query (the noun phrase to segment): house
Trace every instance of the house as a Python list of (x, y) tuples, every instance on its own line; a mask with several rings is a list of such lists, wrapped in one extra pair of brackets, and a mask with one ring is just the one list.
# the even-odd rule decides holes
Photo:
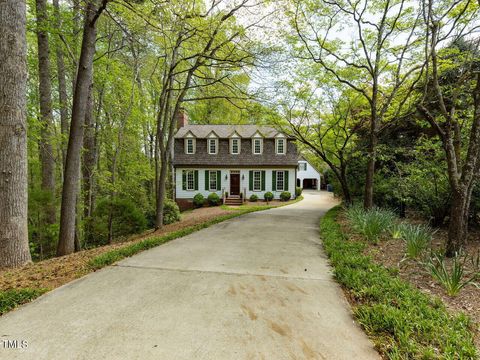
[(175, 198), (181, 209), (192, 207), (194, 195), (201, 193), (205, 198), (211, 193), (216, 193), (225, 203), (240, 203), (254, 194), (263, 201), (265, 192), (272, 192), (275, 199), (279, 199), (280, 195), (283, 191), (288, 191), (295, 198), (295, 184), (298, 155), (293, 139), (271, 127), (252, 125), (189, 125), (185, 114), (179, 114), (178, 119), (178, 129), (174, 137), (172, 160), (175, 189)]
[(297, 180), (297, 186), (305, 189), (309, 189), (320, 190), (321, 186), (321, 178), (322, 176), (320, 172), (305, 159), (306, 158), (301, 157), (298, 161)]

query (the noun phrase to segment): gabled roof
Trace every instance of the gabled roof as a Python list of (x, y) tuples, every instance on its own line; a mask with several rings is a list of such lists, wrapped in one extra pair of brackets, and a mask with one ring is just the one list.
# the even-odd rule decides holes
[(266, 138), (273, 138), (282, 133), (270, 126), (244, 125), (187, 125), (180, 128), (175, 135), (175, 138), (183, 138), (190, 132), (197, 138), (207, 138), (212, 131), (220, 138), (228, 138), (235, 132), (242, 138), (251, 138), (258, 132)]

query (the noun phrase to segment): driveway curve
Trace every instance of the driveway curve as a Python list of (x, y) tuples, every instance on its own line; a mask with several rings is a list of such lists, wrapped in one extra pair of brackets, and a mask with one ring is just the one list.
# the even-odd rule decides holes
[(319, 218), (330, 208), (336, 204), (330, 194), (322, 192), (305, 192), (303, 201), (284, 207), (250, 214), (221, 223), (137, 255), (57, 289), (29, 304), (0, 318), (0, 335), (2, 340), (27, 340), (28, 347), (21, 349), (6, 349), (0, 341), (0, 359), (157, 359), (161, 360), (220, 359), (264, 359), (269, 360), (298, 359), (379, 359), (371, 343), (354, 321), (342, 291), (332, 279), (331, 269), (321, 247), (318, 230)]

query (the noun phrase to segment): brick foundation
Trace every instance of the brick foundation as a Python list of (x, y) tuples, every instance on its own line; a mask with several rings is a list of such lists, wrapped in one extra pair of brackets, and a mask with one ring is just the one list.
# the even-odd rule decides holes
[(180, 211), (184, 211), (186, 210), (193, 209), (194, 208), (193, 199), (176, 199), (176, 202), (180, 209)]

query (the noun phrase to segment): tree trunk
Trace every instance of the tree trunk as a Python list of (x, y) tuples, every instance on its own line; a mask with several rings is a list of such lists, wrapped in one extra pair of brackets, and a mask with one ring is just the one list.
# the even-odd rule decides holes
[(31, 261), (28, 242), (27, 215), (27, 206), (28, 202), (27, 193), (28, 180), (27, 165), (26, 103), (27, 68), (26, 59), (26, 5), (24, 0), (0, 1), (0, 138), (0, 267), (10, 267), (21, 266)]
[(353, 201), (352, 200), (349, 188), (346, 174), (346, 170), (343, 168), (341, 168), (340, 173), (339, 181), (342, 188), (343, 197), (344, 202), (348, 205), (351, 205)]
[(364, 208), (367, 209), (373, 207), (374, 183), (374, 178), (376, 159), (376, 147), (378, 141), (376, 131), (376, 120), (372, 117), (369, 143), (368, 152), (368, 160), (367, 164), (365, 184), (364, 199)]
[(448, 257), (452, 257), (459, 252), (466, 242), (468, 231), (468, 219), (471, 189), (469, 194), (469, 189), (463, 188), (453, 191), (448, 232), (448, 238), (446, 244), (445, 255)]
[(46, 0), (36, 0), (37, 26), (38, 57), (39, 79), (40, 117), (41, 128), (39, 146), (42, 179), (41, 184), (43, 191), (49, 194), (49, 200), (45, 205), (45, 220), (47, 224), (56, 224), (55, 195), (55, 160), (53, 154), (52, 140), (53, 134), (53, 120), (50, 72), (49, 49), (47, 11), (47, 7)]
[[(61, 148), (63, 169), (65, 167), (66, 155), (67, 138), (69, 130), (68, 113), (67, 107), (68, 105), (68, 100), (66, 80), (66, 74), (63, 50), (61, 40), (57, 38), (56, 45), (56, 59), (58, 83), (59, 102), (60, 110), (61, 136), (62, 134)], [(59, 4), (59, 0), (53, 0), (55, 19), (55, 24), (59, 32), (62, 27)]]
[(95, 125), (93, 115), (93, 84), (88, 97), (86, 114), (85, 119), (85, 127), (84, 148), (82, 169), (84, 192), (84, 218), (88, 218), (92, 215), (93, 207), (94, 177), (94, 173), (96, 160), (95, 137)]
[(158, 229), (163, 226), (164, 214), (164, 205), (166, 193), (166, 183), (168, 168), (168, 163), (167, 158), (164, 153), (161, 157), (160, 172), (157, 187), (158, 195), (157, 193), (156, 222), (156, 228)]
[(58, 256), (69, 254), (75, 251), (75, 234), (76, 202), (79, 184), (81, 152), (83, 143), (84, 128), (84, 124), (90, 87), (92, 83), (92, 78), (93, 60), (95, 51), (96, 31), (96, 21), (102, 9), (98, 10), (94, 2), (88, 2), (86, 10), (81, 52), (75, 85), (75, 89), (73, 101), (69, 140), (67, 149), (64, 180), (62, 195), (60, 230), (59, 240), (57, 251)]

